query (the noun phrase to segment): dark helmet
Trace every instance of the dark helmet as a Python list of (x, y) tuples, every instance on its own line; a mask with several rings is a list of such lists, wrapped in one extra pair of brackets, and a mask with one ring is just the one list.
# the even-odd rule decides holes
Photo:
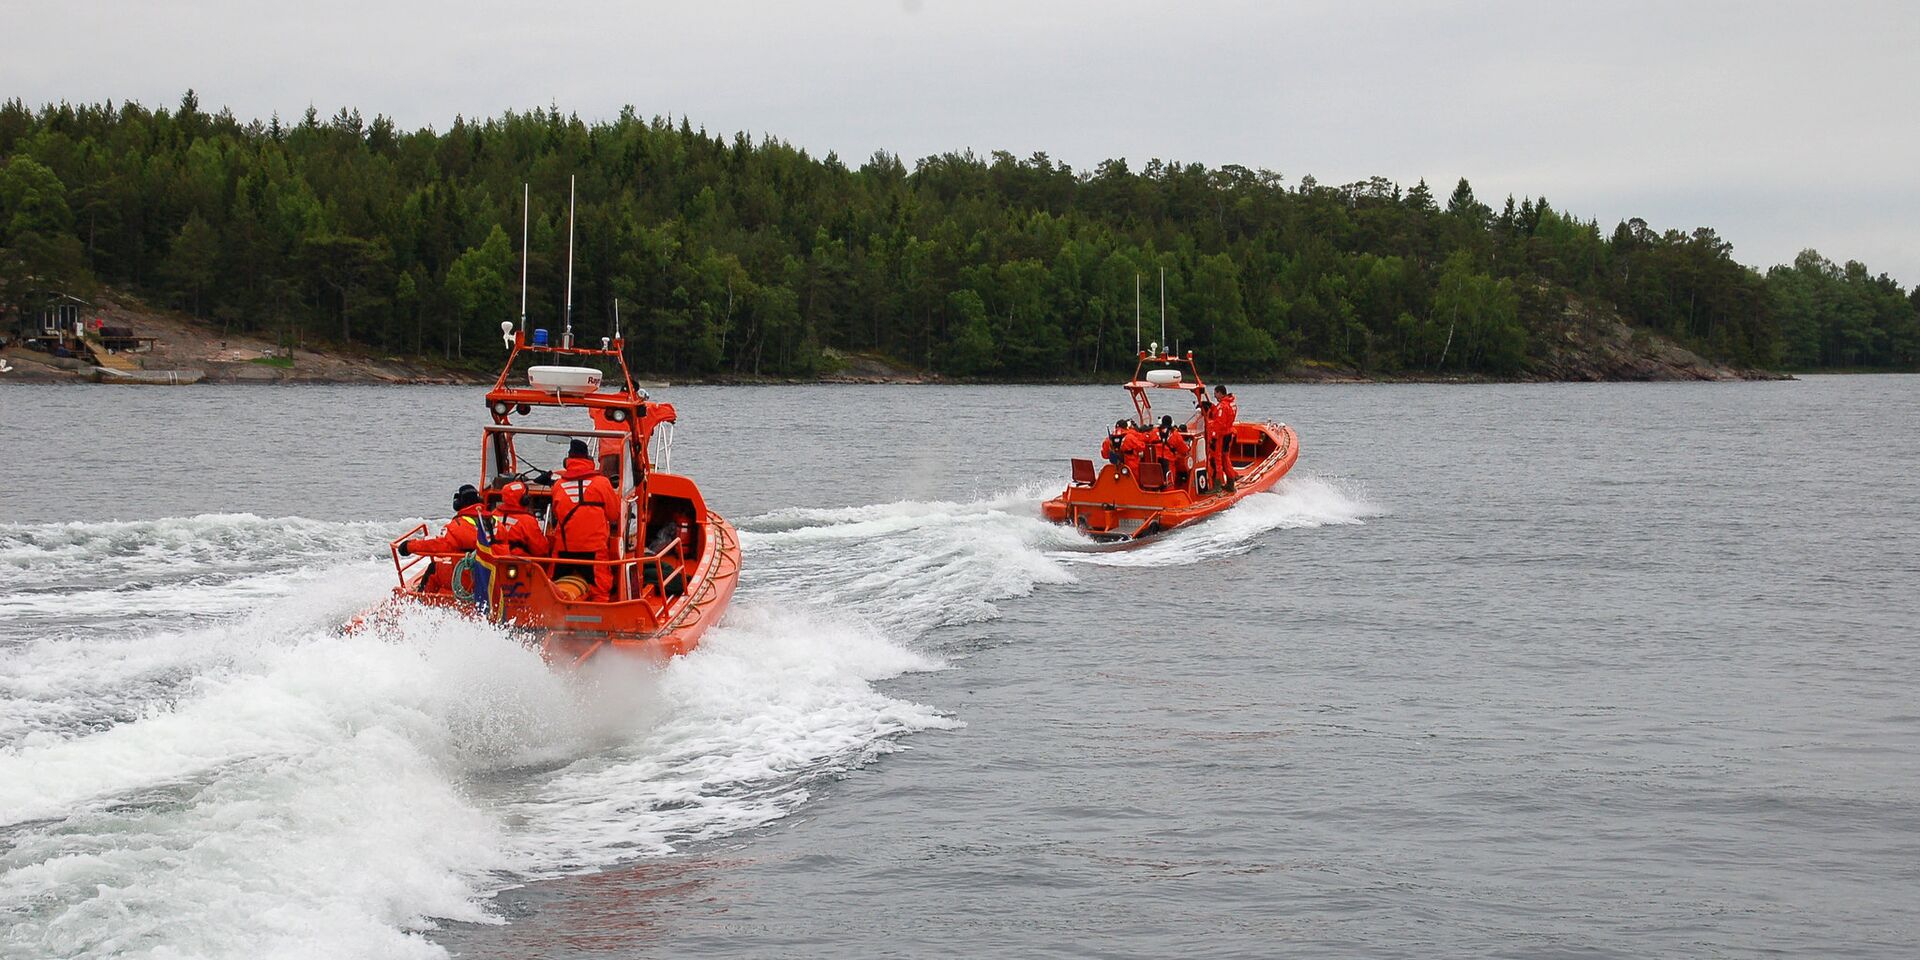
[(584, 440), (576, 438), (570, 441), (567, 455), (569, 459), (577, 458), (586, 459), (592, 459), (589, 447)]
[(456, 512), (467, 507), (481, 503), (481, 497), (477, 489), (471, 483), (460, 487), (453, 496), (453, 507)]
[(1160, 422), (1160, 427), (1163, 429), (1171, 429), (1173, 425), (1173, 418), (1169, 415), (1163, 415)]

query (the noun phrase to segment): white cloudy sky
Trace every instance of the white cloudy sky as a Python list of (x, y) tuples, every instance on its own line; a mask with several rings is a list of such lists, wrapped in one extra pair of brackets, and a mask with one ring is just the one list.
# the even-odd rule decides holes
[(1110, 156), (1238, 164), (1339, 183), (1379, 174), (1408, 184), (1424, 176), (1442, 196), (1464, 175), (1484, 200), (1533, 195), (1606, 225), (1637, 215), (1660, 227), (1716, 226), (1748, 264), (1782, 263), (1809, 245), (1837, 260), (1859, 259), (1910, 284), (1920, 280), (1920, 2), (1726, 0), (1221, 2), (882, 0), (577, 4), (214, 0), (0, 0), (11, 41), (0, 61), (0, 97), (173, 104), (191, 86), (209, 110), (225, 105), (244, 118), (351, 106), (414, 126), (446, 127), (452, 117), (555, 104), (589, 119), (612, 116), (630, 102), (644, 114), (685, 114), (710, 130), (766, 133), (856, 162), (883, 148), (912, 159), (952, 149), (1042, 151), (1082, 169)]

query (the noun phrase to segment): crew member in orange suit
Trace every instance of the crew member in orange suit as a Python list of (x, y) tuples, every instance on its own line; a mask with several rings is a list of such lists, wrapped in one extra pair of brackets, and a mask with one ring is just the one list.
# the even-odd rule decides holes
[(1130, 474), (1137, 475), (1139, 466), (1146, 451), (1149, 434), (1136, 423), (1129, 421), (1122, 445), (1122, 453), (1125, 470)]
[[(602, 473), (611, 479), (618, 480), (621, 447), (624, 441), (620, 438), (601, 437), (597, 440), (599, 468)], [(625, 427), (624, 423), (611, 420), (605, 410), (590, 407), (589, 413), (597, 430), (623, 431)]]
[(1181, 487), (1185, 487), (1189, 461), (1190, 445), (1182, 432), (1174, 428), (1171, 416), (1163, 416), (1157, 432), (1156, 444), (1161, 454), (1161, 460), (1166, 466), (1166, 477)]
[(1113, 428), (1107, 436), (1101, 447), (1101, 456), (1103, 460), (1117, 466), (1121, 464), (1124, 443), (1127, 430), (1127, 422), (1124, 418), (1116, 421)]
[[(452, 501), (455, 515), (442, 530), (438, 537), (414, 539), (402, 542), (397, 549), (402, 556), (420, 553), (462, 553), (475, 549), (478, 541), (478, 527), (482, 517), (482, 501), (478, 490), (473, 485), (463, 485), (456, 492)], [(451, 590), (454, 561), (432, 560), (426, 575), (421, 581), (423, 593), (445, 593)]]
[(523, 504), (527, 489), (524, 482), (512, 481), (500, 490), (500, 504), (494, 513), (495, 523), (492, 542), (501, 553), (514, 556), (547, 557), (551, 549), (548, 537), (541, 529), (539, 522)]
[(1236, 475), (1231, 459), (1231, 447), (1234, 436), (1234, 427), (1237, 422), (1237, 404), (1233, 395), (1222, 385), (1215, 385), (1214, 390), (1214, 402), (1208, 417), (1209, 458), (1216, 466), (1217, 474), (1228, 492), (1235, 489)]
[[(576, 438), (571, 444), (562, 472), (553, 485), (551, 544), (554, 558), (584, 560), (609, 559), (614, 525), (617, 520), (617, 495), (610, 481), (600, 473), (588, 445)], [(598, 602), (609, 601), (615, 578), (612, 566), (556, 565), (554, 577), (592, 572), (588, 599)]]

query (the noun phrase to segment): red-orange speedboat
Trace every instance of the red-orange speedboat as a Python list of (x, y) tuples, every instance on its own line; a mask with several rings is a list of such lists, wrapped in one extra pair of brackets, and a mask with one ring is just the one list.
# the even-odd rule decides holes
[[(569, 335), (549, 347), (543, 329), (528, 333), (502, 324), (512, 353), (485, 402), (494, 424), (482, 428), (480, 494), (490, 511), (508, 483), (526, 484), (525, 505), (550, 528), (553, 476), (566, 446), (578, 439), (597, 451), (600, 469), (618, 495), (613, 537), (599, 559), (588, 560), (512, 555), (485, 536), (471, 553), (401, 553), (399, 544), (427, 533), (424, 523), (389, 544), (400, 582), (395, 599), (463, 610), (537, 635), (550, 662), (575, 664), (607, 649), (639, 653), (661, 660), (690, 651), (727, 608), (740, 572), (740, 545), (735, 528), (708, 507), (692, 479), (668, 471), (675, 409), (635, 385), (625, 363), (621, 338), (602, 339), (600, 349), (571, 346)], [(586, 580), (604, 568), (612, 571), (609, 600), (592, 601)], [(592, 363), (618, 367), (620, 383), (603, 385), (601, 370)], [(452, 577), (430, 577), (434, 564), (453, 564)]]
[(1229, 507), (1246, 496), (1271, 489), (1292, 467), (1298, 455), (1298, 441), (1292, 428), (1278, 422), (1234, 422), (1229, 451), (1236, 480), (1231, 489), (1219, 479), (1223, 472), (1208, 460), (1207, 428), (1200, 409), (1207, 390), (1196, 370), (1192, 352), (1177, 357), (1163, 352), (1141, 352), (1134, 376), (1126, 384), (1140, 424), (1154, 424), (1153, 400), (1161, 397), (1162, 406), (1187, 407), (1172, 414), (1186, 453), (1139, 458), (1130, 470), (1125, 462), (1109, 462), (1096, 467), (1092, 459), (1071, 459), (1071, 480), (1061, 495), (1042, 504), (1043, 514), (1051, 521), (1070, 524), (1091, 537), (1104, 540), (1136, 539), (1196, 522)]

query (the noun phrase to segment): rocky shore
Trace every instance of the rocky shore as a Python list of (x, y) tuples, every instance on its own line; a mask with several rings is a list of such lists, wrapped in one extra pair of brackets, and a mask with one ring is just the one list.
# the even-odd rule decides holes
[[(73, 383), (97, 381), (292, 384), (470, 384), (490, 382), (491, 376), (414, 359), (369, 354), (294, 349), (290, 357), (272, 342), (253, 336), (229, 335), (189, 319), (107, 300), (96, 309), (100, 319), (156, 339), (151, 349), (106, 357), (117, 369), (101, 373), (93, 363), (10, 347), (0, 353), (11, 369), (0, 375), (0, 383)], [(1510, 378), (1411, 371), (1383, 372), (1316, 363), (1297, 364), (1272, 376), (1235, 377), (1236, 382), (1328, 383), (1441, 382), (1721, 381), (1791, 379), (1783, 373), (1735, 368), (1710, 361), (1657, 334), (1631, 327), (1617, 315), (1571, 299), (1562, 316), (1531, 343), (1529, 369)], [(999, 381), (957, 380), (874, 356), (828, 350), (829, 371), (809, 379), (724, 375), (691, 381), (716, 384), (919, 384)], [(1046, 382), (1112, 382), (1108, 377), (1063, 379)]]
[(156, 338), (150, 349), (102, 356), (109, 372), (99, 373), (96, 364), (73, 358), (61, 358), (11, 345), (0, 353), (12, 368), (0, 381), (51, 383), (122, 379), (128, 382), (156, 382), (152, 374), (177, 373), (182, 382), (222, 383), (451, 384), (488, 382), (492, 378), (452, 368), (397, 357), (295, 348), (290, 355), (272, 342), (255, 336), (223, 334), (219, 329), (175, 314), (147, 310), (126, 302), (101, 299), (90, 312), (109, 325), (129, 328), (139, 336)]

